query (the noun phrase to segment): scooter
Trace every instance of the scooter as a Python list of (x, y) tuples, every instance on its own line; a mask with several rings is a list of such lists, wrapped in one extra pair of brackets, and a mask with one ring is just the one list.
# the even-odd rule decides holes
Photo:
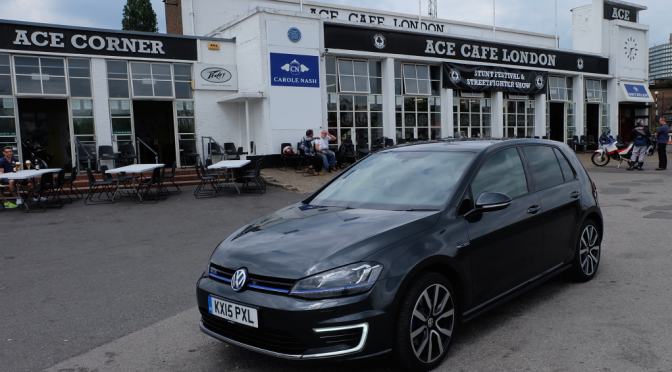
[(598, 139), (599, 143), (599, 147), (592, 156), (591, 161), (597, 166), (606, 166), (612, 158), (619, 163), (617, 170), (624, 161), (629, 164), (632, 153), (634, 142), (626, 146), (617, 144), (617, 140), (612, 137), (609, 133), (605, 133)]

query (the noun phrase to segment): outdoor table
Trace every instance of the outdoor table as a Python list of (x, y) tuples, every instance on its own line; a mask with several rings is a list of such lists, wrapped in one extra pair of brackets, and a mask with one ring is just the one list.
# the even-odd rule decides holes
[[(32, 170), (26, 170), (10, 173), (6, 173), (0, 174), (0, 179), (17, 180), (26, 180), (30, 178), (38, 177), (44, 174), (49, 173), (56, 173), (61, 171), (61, 168), (46, 168), (48, 169)], [(21, 194), (21, 187), (20, 182), (16, 182), (18, 197), (6, 197), (3, 195), (3, 199), (21, 200), (23, 205), (28, 212), (29, 208), (26, 202), (22, 199)]]
[[(157, 168), (163, 167), (165, 164), (135, 164), (126, 166), (113, 169), (109, 169), (104, 173), (111, 174), (117, 174), (116, 180), (117, 184), (113, 197), (112, 202), (113, 204), (115, 202), (116, 196), (119, 191), (120, 187), (119, 176), (118, 178), (119, 173), (142, 173), (148, 171), (152, 171)], [(140, 199), (142, 202), (142, 197), (138, 191), (135, 184), (135, 177), (132, 177), (133, 191)]]
[(233, 169), (238, 169), (243, 167), (252, 162), (249, 160), (224, 160), (217, 163), (208, 166), (208, 169), (217, 170), (222, 169), (226, 169), (227, 173), (227, 178), (229, 182), (225, 182), (228, 183), (233, 184), (240, 196), (240, 190), (235, 183), (233, 172)]

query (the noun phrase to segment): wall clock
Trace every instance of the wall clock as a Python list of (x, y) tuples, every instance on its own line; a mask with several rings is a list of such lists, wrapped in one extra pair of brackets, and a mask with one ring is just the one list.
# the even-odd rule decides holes
[(630, 37), (631, 38), (626, 39), (624, 46), (625, 56), (630, 60), (634, 60), (637, 54), (638, 49), (637, 48), (637, 43), (636, 43), (634, 38)]

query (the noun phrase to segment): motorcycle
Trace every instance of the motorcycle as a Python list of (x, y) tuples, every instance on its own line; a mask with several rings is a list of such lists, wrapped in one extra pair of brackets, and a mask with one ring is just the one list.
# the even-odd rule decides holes
[(619, 145), (616, 140), (609, 133), (605, 133), (598, 139), (599, 147), (592, 156), (591, 161), (597, 166), (606, 166), (612, 158), (619, 163), (617, 170), (624, 161), (629, 164), (634, 144), (633, 142), (628, 145)]
[(29, 140), (25, 140), (22, 143), (23, 158), (27, 160), (33, 160), (35, 166), (39, 164), (40, 168), (46, 169), (53, 158), (53, 154), (48, 154), (45, 149), (38, 144), (33, 142)]

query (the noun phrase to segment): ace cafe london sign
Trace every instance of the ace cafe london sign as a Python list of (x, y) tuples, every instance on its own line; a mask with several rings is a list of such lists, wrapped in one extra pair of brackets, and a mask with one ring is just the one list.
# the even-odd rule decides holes
[(193, 61), (197, 60), (197, 39), (166, 36), (161, 34), (143, 33), (116, 32), (112, 30), (105, 30), (74, 28), (64, 28), (18, 22), (14, 23), (2, 22), (0, 26), (0, 49), (24, 51), (95, 55), (132, 57), (137, 58), (167, 59)]

